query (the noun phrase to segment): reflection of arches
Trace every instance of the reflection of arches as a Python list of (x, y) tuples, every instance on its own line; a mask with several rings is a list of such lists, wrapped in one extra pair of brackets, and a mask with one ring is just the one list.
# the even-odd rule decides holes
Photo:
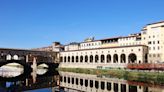
[(72, 56), (72, 62), (74, 62), (74, 56)]
[(83, 86), (83, 79), (80, 79), (80, 85)]
[(90, 57), (90, 61), (92, 64), (93, 60), (93, 55), (91, 55)]
[(83, 62), (83, 56), (80, 56), (80, 62)]
[(119, 55), (115, 54), (113, 56), (113, 63), (118, 63), (118, 56)]
[(128, 59), (129, 63), (136, 63), (137, 59), (137, 58), (136, 54), (132, 53), (130, 55), (129, 53)]
[(74, 78), (72, 78), (72, 84), (74, 84)]
[(121, 54), (120, 58), (121, 60), (120, 59), (121, 63), (126, 63), (126, 55), (125, 54)]
[(12, 57), (9, 53), (6, 57), (6, 60), (11, 60), (12, 58)]
[(85, 62), (88, 62), (88, 56), (86, 54), (85, 58)]
[(88, 80), (85, 80), (85, 87), (88, 87)]
[(97, 81), (95, 81), (95, 88), (98, 89), (99, 87), (99, 82)]
[(19, 58), (19, 56), (18, 55), (14, 55), (13, 58), (13, 60), (18, 60)]
[(110, 63), (111, 61), (111, 55), (109, 53), (107, 56), (107, 63)]
[(97, 63), (99, 59), (98, 55), (96, 55), (95, 58), (95, 63)]
[(103, 55), (101, 55), (101, 62), (102, 64), (105, 60), (105, 56)]
[(80, 61), (79, 60), (79, 57), (77, 55), (76, 57), (76, 62)]

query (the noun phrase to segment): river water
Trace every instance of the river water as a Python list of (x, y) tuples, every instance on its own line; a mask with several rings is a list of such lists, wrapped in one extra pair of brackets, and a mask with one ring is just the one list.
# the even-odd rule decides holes
[(108, 76), (100, 76), (87, 74), (73, 73), (69, 72), (53, 71), (49, 71), (46, 69), (39, 69), (29, 74), (24, 73), (22, 68), (12, 67), (10, 66), (0, 67), (0, 92), (164, 92), (164, 85), (162, 84), (153, 84), (153, 82), (147, 83), (134, 81), (130, 81), (123, 79), (115, 78)]

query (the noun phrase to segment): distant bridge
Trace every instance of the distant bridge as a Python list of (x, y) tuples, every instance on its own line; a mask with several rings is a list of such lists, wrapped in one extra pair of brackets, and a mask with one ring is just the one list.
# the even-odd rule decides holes
[(4, 48), (0, 48), (0, 67), (9, 63), (13, 63), (14, 62), (22, 65), (26, 68), (29, 64), (30, 67), (32, 64), (32, 68), (35, 69), (36, 69), (37, 65), (41, 64), (45, 64), (51, 67), (52, 67), (52, 65), (56, 64), (58, 67), (59, 62), (58, 57), (57, 59), (58, 53), (56, 52), (40, 51), (33, 50), (19, 49)]

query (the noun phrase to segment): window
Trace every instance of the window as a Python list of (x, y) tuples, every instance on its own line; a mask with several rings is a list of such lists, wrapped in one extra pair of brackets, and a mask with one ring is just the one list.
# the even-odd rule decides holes
[(148, 44), (151, 44), (151, 41), (149, 41)]
[(141, 49), (138, 49), (139, 52)]
[(153, 47), (153, 50), (155, 50), (155, 47)]
[(155, 41), (153, 41), (153, 44), (155, 44)]
[(153, 53), (153, 57), (156, 57), (155, 53), (154, 55)]
[(157, 41), (158, 44), (161, 42)]
[(149, 54), (149, 57), (151, 57), (151, 54)]

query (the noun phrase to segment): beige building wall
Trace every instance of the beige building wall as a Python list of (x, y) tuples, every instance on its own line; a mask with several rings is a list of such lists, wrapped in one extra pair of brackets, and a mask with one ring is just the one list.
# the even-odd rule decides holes
[[(61, 63), (59, 67), (68, 68), (102, 68), (104, 69), (113, 67), (114, 68), (118, 68), (118, 67), (122, 68), (126, 68), (128, 63), (144, 63), (145, 61), (145, 57), (148, 52), (147, 50), (147, 46), (139, 45), (135, 45), (137, 46), (126, 46), (122, 47), (104, 48), (94, 49), (86, 50), (68, 51), (66, 51), (60, 52), (60, 55)], [(133, 56), (136, 56), (136, 60), (131, 61), (130, 57), (134, 57)], [(96, 60), (95, 56), (98, 56), (98, 60)], [(83, 57), (83, 58), (81, 61), (81, 57)], [(123, 58), (123, 54), (125, 55)], [(122, 59), (121, 57), (122, 54)], [(131, 54), (132, 56), (130, 56)]]
[(141, 34), (142, 32), (142, 44), (147, 45), (149, 49), (148, 60), (149, 63), (155, 63), (164, 62), (164, 51), (163, 53), (164, 47), (163, 49), (164, 43), (164, 27), (161, 25), (164, 25), (164, 22), (159, 23), (151, 24), (150, 24), (146, 26), (143, 28)]

